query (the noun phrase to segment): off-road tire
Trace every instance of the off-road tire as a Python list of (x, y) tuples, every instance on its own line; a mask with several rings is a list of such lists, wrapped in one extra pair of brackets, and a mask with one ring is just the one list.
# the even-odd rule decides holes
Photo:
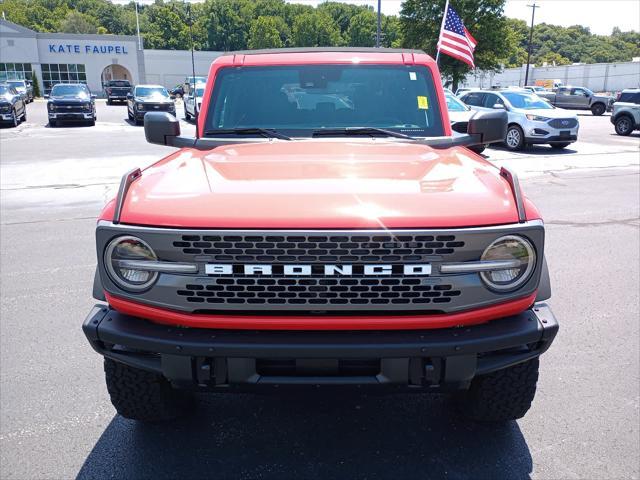
[(572, 143), (570, 142), (559, 142), (555, 143), (551, 143), (550, 146), (555, 149), (563, 149), (570, 145)]
[(112, 404), (120, 415), (127, 418), (143, 422), (160, 422), (174, 419), (184, 415), (192, 410), (193, 398), (189, 392), (173, 389), (168, 381), (160, 375), (127, 366), (121, 363), (105, 358), (104, 363), (104, 368), (107, 388), (110, 395)]
[(20, 123), (19, 118), (15, 109), (12, 110), (12, 115), (11, 126), (13, 127), (17, 127), (19, 124)]
[(26, 122), (27, 120), (27, 111), (26, 106), (25, 106), (22, 117), (21, 122)]
[(191, 116), (187, 111), (185, 106), (184, 112), (185, 116), (185, 120), (187, 121), (191, 121)]
[(606, 109), (606, 106), (602, 103), (596, 103), (591, 106), (591, 111), (594, 116), (599, 116), (605, 113)]
[(457, 399), (458, 407), (463, 414), (473, 420), (481, 422), (503, 422), (522, 418), (528, 411), (535, 396), (539, 365), (539, 359), (535, 358), (526, 362), (482, 376), (476, 377), (472, 382), (469, 390), (460, 394)]
[(634, 128), (633, 129), (634, 120), (628, 115), (620, 115), (615, 121), (614, 127), (617, 134), (623, 136), (627, 136), (631, 134)]
[(480, 144), (481, 145), (476, 145), (469, 147), (469, 149), (478, 154), (480, 154), (486, 149), (486, 145)]
[(507, 149), (514, 151), (518, 151), (524, 149), (526, 145), (524, 137), (524, 133), (521, 127), (515, 124), (513, 124), (508, 126), (506, 134), (504, 143)]

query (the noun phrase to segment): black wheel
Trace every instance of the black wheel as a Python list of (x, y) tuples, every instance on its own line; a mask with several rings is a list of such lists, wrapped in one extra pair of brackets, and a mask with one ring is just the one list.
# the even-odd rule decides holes
[(135, 123), (138, 127), (139, 126), (143, 125), (144, 121), (145, 120), (141, 119), (135, 118)]
[(591, 106), (591, 110), (593, 115), (598, 116), (603, 115), (606, 110), (606, 106), (602, 103), (597, 103)]
[(522, 418), (528, 411), (535, 396), (539, 365), (539, 358), (535, 359), (501, 370), (475, 378), (472, 382), (469, 390), (460, 394), (458, 398), (458, 407), (464, 415), (476, 421), (491, 422), (502, 422)]
[(19, 123), (19, 117), (18, 119), (17, 113), (15, 109), (13, 109), (12, 112), (11, 126), (13, 127), (17, 127)]
[(160, 375), (130, 367), (105, 357), (104, 362), (104, 368), (107, 388), (113, 405), (119, 414), (127, 418), (144, 422), (157, 422), (171, 420), (184, 415), (190, 410), (193, 404), (193, 396), (188, 392), (173, 389), (168, 381)]
[(563, 149), (570, 145), (571, 142), (558, 142), (556, 143), (551, 143), (550, 146), (555, 149)]
[(26, 106), (25, 106), (22, 117), (22, 122), (26, 122), (27, 120), (27, 111)]
[(507, 130), (505, 138), (505, 144), (508, 149), (514, 151), (523, 150), (525, 143), (524, 138), (524, 134), (521, 128), (517, 125), (510, 125)]
[(190, 121), (191, 120), (191, 116), (187, 111), (185, 106), (185, 119), (186, 121)]
[(132, 114), (129, 110), (127, 110), (128, 115), (128, 119), (131, 121), (134, 121), (134, 118)]
[(622, 136), (626, 136), (630, 135), (633, 130), (633, 120), (627, 115), (621, 115), (615, 122), (614, 126), (617, 134)]

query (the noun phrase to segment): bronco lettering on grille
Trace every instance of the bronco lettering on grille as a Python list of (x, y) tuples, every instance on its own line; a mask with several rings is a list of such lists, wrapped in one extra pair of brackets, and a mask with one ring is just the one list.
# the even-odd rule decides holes
[(431, 264), (411, 264), (407, 265), (387, 264), (360, 265), (306, 264), (289, 265), (253, 264), (236, 265), (228, 264), (205, 264), (205, 271), (206, 275), (244, 275), (248, 276), (255, 275), (300, 276), (320, 275), (325, 276), (371, 276), (404, 275), (427, 276), (431, 274)]

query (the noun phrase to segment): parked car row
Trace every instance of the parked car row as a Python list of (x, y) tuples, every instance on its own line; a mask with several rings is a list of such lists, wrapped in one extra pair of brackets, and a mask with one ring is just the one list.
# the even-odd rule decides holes
[(3, 83), (0, 86), (0, 119), (3, 124), (15, 127), (21, 122), (27, 120), (26, 100), (11, 84)]

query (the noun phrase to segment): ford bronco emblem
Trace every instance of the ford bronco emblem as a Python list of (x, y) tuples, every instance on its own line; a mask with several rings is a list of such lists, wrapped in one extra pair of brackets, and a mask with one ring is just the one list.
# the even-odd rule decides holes
[(329, 264), (321, 265), (298, 264), (290, 265), (248, 264), (241, 265), (223, 264), (205, 264), (205, 271), (206, 275), (244, 275), (249, 276), (258, 275), (267, 276), (271, 275), (284, 276), (308, 276), (312, 275), (331, 276), (348, 276), (357, 275), (370, 276), (403, 275), (427, 276), (431, 274), (431, 264), (423, 264), (396, 265), (388, 264), (358, 265), (333, 265)]

